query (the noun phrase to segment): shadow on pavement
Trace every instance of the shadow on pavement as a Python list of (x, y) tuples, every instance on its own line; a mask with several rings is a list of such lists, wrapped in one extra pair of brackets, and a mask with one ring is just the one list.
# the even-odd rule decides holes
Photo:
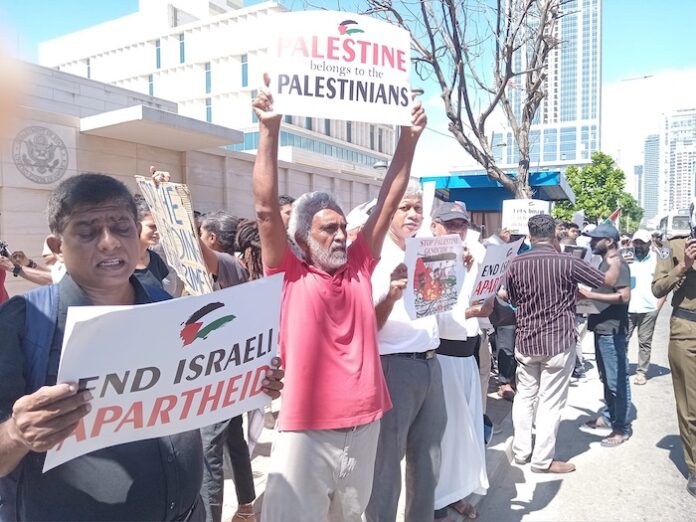
[(688, 475), (688, 469), (684, 459), (683, 450), (680, 437), (677, 435), (669, 435), (662, 438), (656, 445), (657, 448), (664, 449), (669, 451), (669, 457), (681, 474), (686, 478)]
[[(660, 377), (671, 374), (671, 370), (670, 368), (654, 364), (651, 363), (647, 373), (646, 374), (646, 378), (651, 379), (656, 377)], [(635, 375), (637, 367), (637, 363), (629, 363), (629, 375), (631, 376)]]

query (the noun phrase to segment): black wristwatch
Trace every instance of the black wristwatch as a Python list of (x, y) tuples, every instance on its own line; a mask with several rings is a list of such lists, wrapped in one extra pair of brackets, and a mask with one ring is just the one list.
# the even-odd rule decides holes
[(12, 272), (13, 276), (16, 277), (20, 274), (22, 270), (22, 266), (18, 264), (15, 264), (13, 269)]

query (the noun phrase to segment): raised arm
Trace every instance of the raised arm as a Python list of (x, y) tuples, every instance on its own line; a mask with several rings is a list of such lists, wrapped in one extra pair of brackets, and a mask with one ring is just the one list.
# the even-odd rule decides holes
[(380, 190), (376, 205), (362, 231), (374, 258), (380, 257), (383, 242), (389, 228), (391, 221), (408, 186), (414, 154), (418, 140), (426, 126), (427, 120), (424, 109), (419, 101), (415, 101), (412, 110), (412, 123), (410, 127), (402, 126), (399, 141), (391, 163)]
[[(287, 245), (287, 239), (286, 232), (281, 215), (278, 200), (278, 151), (281, 116), (273, 112), (272, 97), (269, 90), (265, 89), (260, 92), (253, 102), (253, 108), (259, 120), (259, 144), (253, 170), (253, 189), (255, 209), (261, 243), (262, 259), (265, 266), (271, 268), (277, 267), (281, 264)], [(270, 80), (268, 75), (264, 75), (264, 80), (267, 88)]]

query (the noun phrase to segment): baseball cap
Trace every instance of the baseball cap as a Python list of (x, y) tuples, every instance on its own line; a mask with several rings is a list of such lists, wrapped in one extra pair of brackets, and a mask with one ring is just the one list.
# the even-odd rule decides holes
[(444, 202), (439, 205), (437, 209), (433, 212), (432, 217), (433, 220), (438, 220), (444, 222), (458, 219), (462, 219), (468, 222), (471, 220), (466, 209), (466, 205), (462, 202), (455, 201), (457, 202)]
[(652, 237), (651, 233), (646, 230), (639, 230), (634, 233), (632, 237), (632, 241), (636, 241), (637, 240), (641, 241), (645, 243), (650, 243), (652, 238)]
[(618, 242), (620, 241), (620, 236), (618, 230), (613, 225), (607, 224), (601, 224), (592, 230), (583, 232), (583, 235), (594, 238), (608, 238)]

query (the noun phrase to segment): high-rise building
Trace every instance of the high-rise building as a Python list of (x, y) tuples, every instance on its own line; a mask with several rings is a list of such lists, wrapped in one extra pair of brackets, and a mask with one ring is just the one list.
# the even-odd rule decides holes
[[(550, 54), (547, 65), (546, 95), (536, 114), (529, 134), (530, 150), (530, 169), (535, 170), (545, 167), (561, 167), (591, 163), (591, 154), (600, 149), (601, 75), (601, 0), (571, 0), (563, 3), (563, 14), (556, 27), (555, 35), (561, 42)], [(512, 129), (508, 126), (502, 133), (493, 132), (492, 143), (498, 161), (508, 166), (516, 165), (520, 159)], [(509, 93), (516, 117), (520, 118), (524, 99), (523, 80), (511, 82)], [(514, 71), (524, 71), (527, 53), (524, 47), (514, 55)]]
[[(42, 65), (176, 102), (181, 115), (244, 131), (244, 142), (234, 146), (232, 150), (255, 150), (258, 143), (258, 124), (251, 108), (251, 102), (261, 81), (270, 19), (287, 10), (275, 1), (243, 8), (243, 0), (140, 0), (138, 12), (42, 43), (39, 47), (39, 61)], [(281, 133), (281, 160), (326, 167), (339, 166), (374, 176), (373, 164), (388, 160), (393, 152), (394, 130), (392, 126), (317, 118), (285, 116)], [(309, 186), (307, 190), (331, 188)]]
[(642, 174), (643, 185), (642, 188), (642, 199), (639, 199), (641, 206), (644, 210), (644, 218), (649, 219), (655, 218), (658, 214), (659, 207), (660, 169), (660, 137), (657, 133), (646, 137), (644, 144), (644, 156)]
[(661, 165), (661, 183), (662, 193), (660, 198), (661, 208), (661, 213), (687, 208), (696, 193), (696, 108), (671, 111), (665, 118), (663, 131), (661, 135), (660, 161)]
[(643, 185), (644, 181), (643, 174), (643, 165), (635, 165), (633, 171), (634, 169), (634, 196), (639, 205), (643, 207), (644, 188)]

